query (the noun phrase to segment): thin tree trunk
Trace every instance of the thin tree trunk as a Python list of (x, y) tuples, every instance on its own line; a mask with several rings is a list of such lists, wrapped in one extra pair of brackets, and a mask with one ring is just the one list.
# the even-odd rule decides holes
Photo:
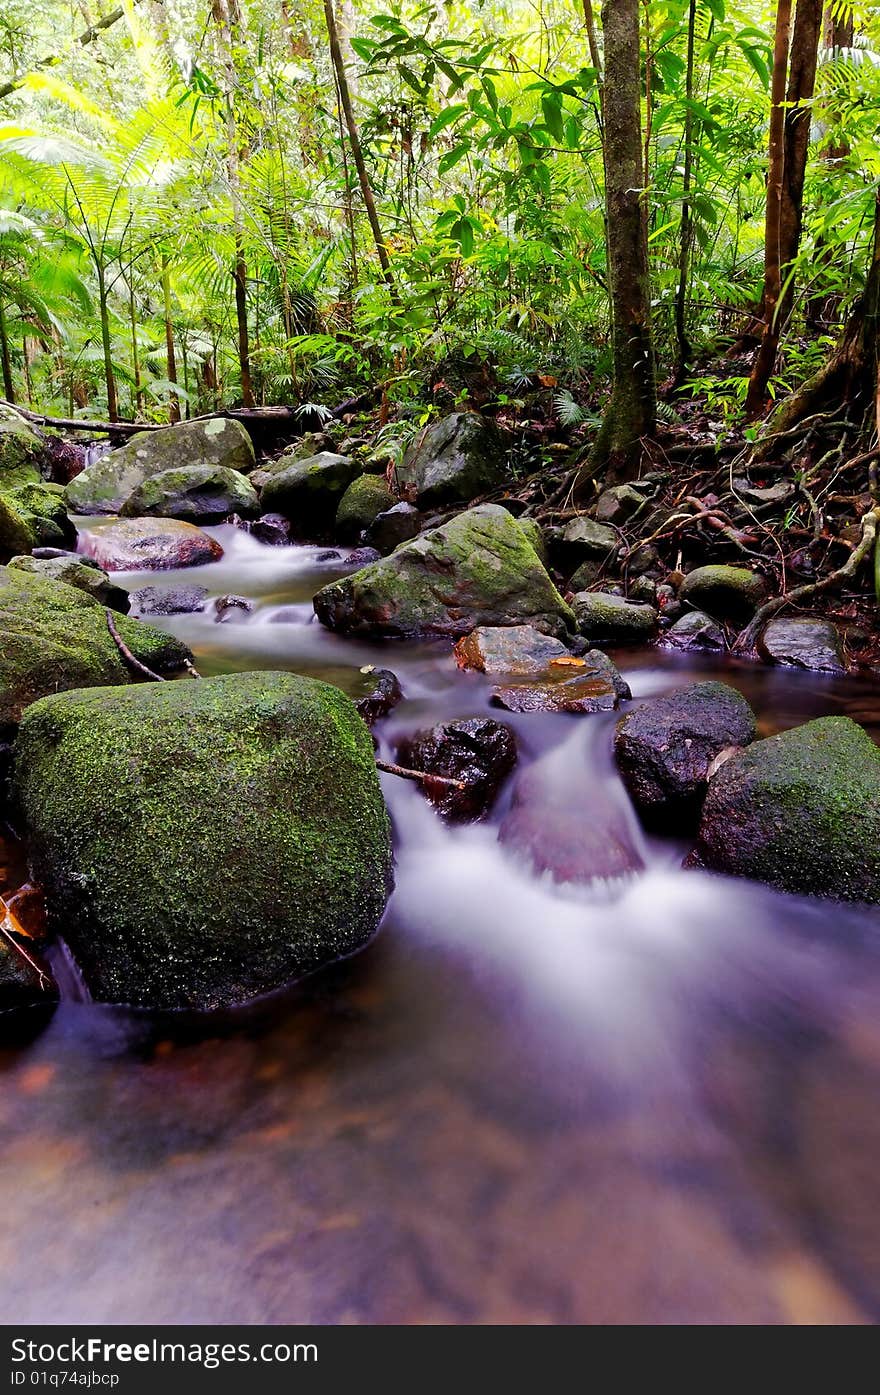
[(98, 286), (100, 323), (109, 421), (114, 422), (119, 419), (117, 390), (112, 360), (112, 352), (105, 273), (103, 263), (99, 260), (96, 265)]
[(11, 358), (5, 307), (4, 303), (0, 299), (0, 360), (2, 360), (2, 372), (4, 388), (4, 394), (7, 401), (14, 404), (16, 399), (12, 371)]
[(349, 142), (359, 181), (366, 214), (371, 230), (384, 280), (396, 301), (396, 289), (386, 245), (379, 220), (372, 188), (364, 158), (339, 39), (339, 35), (332, 0), (324, 0), (324, 11), (331, 57), (338, 87), (339, 97), (349, 137)]
[(781, 330), (790, 317), (794, 298), (793, 268), (800, 247), (804, 188), (822, 19), (823, 0), (797, 0), (791, 46), (784, 130), (783, 182), (780, 215), (780, 258), (782, 289), (777, 321)]
[(249, 409), (254, 406), (250, 357), (247, 292), (247, 268), (245, 255), (244, 222), (240, 180), (241, 152), (235, 106), (235, 93), (237, 82), (235, 62), (235, 49), (241, 17), (237, 0), (213, 0), (213, 14), (218, 26), (222, 50), (222, 58), (226, 73), (227, 173), (232, 207), (235, 254), (233, 273), (237, 334), (237, 347), (240, 371), (242, 404)]
[(780, 236), (785, 144), (784, 139), (786, 85), (791, 17), (791, 0), (778, 0), (777, 7), (772, 82), (765, 226), (764, 282), (763, 307), (764, 328), (750, 378), (746, 401), (746, 413), (751, 419), (760, 414), (764, 407), (768, 384), (775, 364), (779, 335), (778, 311), (781, 291)]
[(686, 329), (686, 312), (691, 243), (691, 213), (690, 194), (693, 170), (693, 115), (694, 61), (697, 0), (689, 0), (686, 65), (686, 107), (684, 129), (684, 159), (682, 183), (682, 212), (680, 232), (679, 273), (675, 310), (675, 327), (678, 350), (677, 372), (679, 379), (683, 376), (692, 357), (693, 349)]
[(639, 465), (642, 439), (653, 435), (656, 423), (656, 389), (651, 323), (647, 239), (642, 209), (643, 175), (640, 63), (639, 0), (603, 0), (602, 16), (605, 44), (604, 109), (606, 154), (606, 206), (608, 273), (611, 293), (614, 377), (612, 395), (588, 466), (575, 481), (575, 495), (580, 494), (594, 474), (606, 466), (615, 478), (631, 478)]
[[(854, 20), (852, 11), (848, 9), (835, 11), (834, 5), (830, 3), (825, 18), (824, 46), (835, 53), (852, 47), (854, 36)], [(822, 328), (836, 313), (839, 303), (838, 294), (827, 295), (818, 290), (811, 295), (807, 309), (807, 325), (814, 330)], [(820, 286), (822, 269), (830, 264), (833, 255), (831, 247), (820, 233), (816, 236), (814, 255), (815, 283)], [(849, 142), (843, 137), (836, 142), (827, 142), (820, 153), (820, 158), (827, 163), (836, 163), (845, 159), (850, 153)], [(832, 120), (837, 114), (832, 105), (829, 114)]]
[(137, 336), (137, 329), (135, 303), (133, 284), (131, 273), (131, 267), (129, 267), (129, 307), (132, 353), (133, 372), (135, 395), (135, 416), (141, 413), (143, 406), (143, 397)]
[[(163, 296), (163, 304), (166, 347), (166, 375), (170, 383), (177, 385), (177, 377), (175, 348), (171, 310), (170, 280), (169, 276), (167, 258), (163, 256), (161, 270), (161, 280)], [(172, 392), (169, 397), (169, 422), (175, 423), (180, 421), (180, 406), (178, 394)]]

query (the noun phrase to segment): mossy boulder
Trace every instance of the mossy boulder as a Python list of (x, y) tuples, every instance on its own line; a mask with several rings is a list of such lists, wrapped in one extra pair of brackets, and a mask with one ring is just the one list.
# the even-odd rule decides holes
[(695, 824), (713, 760), (726, 748), (747, 746), (755, 737), (755, 715), (740, 692), (720, 682), (704, 682), (646, 702), (626, 714), (617, 724), (614, 747), (618, 768), (635, 806), (645, 821), (668, 830)]
[(393, 493), (382, 476), (363, 474), (352, 481), (341, 498), (336, 512), (335, 533), (339, 541), (348, 544), (358, 544), (362, 535), (380, 514), (392, 508), (396, 501)]
[(160, 430), (138, 432), (123, 446), (101, 457), (83, 470), (67, 487), (67, 503), (72, 512), (87, 515), (118, 514), (132, 494), (145, 480), (168, 471), (194, 466), (219, 466), (247, 474), (255, 465), (255, 455), (249, 436), (240, 423), (232, 419), (215, 417), (180, 423)]
[(392, 883), (390, 828), (376, 773), (371, 736), (345, 694), (321, 682), (284, 673), (238, 673), (194, 682), (77, 691), (44, 699), (25, 714), (16, 748), (13, 794), (27, 830), (33, 872), (46, 893), (50, 924), (65, 937), (95, 998), (157, 1008), (215, 1009), (271, 991), (364, 946), (378, 926)]
[[(104, 608), (84, 592), (62, 582), (7, 567), (0, 567), (0, 731), (16, 724), (27, 706), (46, 694), (74, 688), (113, 684), (128, 684), (133, 678), (108, 630)], [(180, 671), (192, 656), (187, 647), (174, 637), (121, 615), (116, 622), (120, 636), (138, 660), (160, 674)]]
[(69, 547), (75, 545), (77, 535), (75, 527), (67, 513), (63, 487), (47, 483), (30, 483), (18, 487), (8, 492), (7, 499), (25, 520), (33, 535), (34, 541), (33, 546), (44, 547)]
[(592, 644), (621, 644), (647, 642), (654, 637), (657, 625), (657, 612), (650, 605), (634, 602), (610, 593), (596, 592), (583, 592), (576, 595), (573, 603), (580, 633)]
[(397, 548), (392, 554), (320, 590), (314, 600), (315, 610), (323, 625), (343, 633), (396, 637), (438, 634), (462, 636), (478, 626), (530, 624), (548, 633), (564, 633), (574, 627), (574, 615), (557, 591), (534, 550), (512, 516), (498, 505), (483, 505), (469, 510)]
[(8, 558), (13, 555), (30, 552), (35, 544), (34, 533), (26, 515), (7, 497), (0, 493), (0, 558)]
[(717, 564), (697, 567), (686, 575), (680, 589), (679, 596), (681, 601), (718, 619), (745, 623), (766, 598), (767, 592), (763, 578), (746, 568)]
[(229, 514), (236, 514), (243, 518), (255, 518), (260, 512), (258, 495), (248, 479), (239, 471), (218, 465), (197, 465), (170, 469), (151, 476), (135, 489), (119, 511), (122, 517), (154, 516), (180, 519), (195, 523), (209, 524), (222, 522)]
[(402, 491), (411, 491), (420, 509), (435, 508), (451, 503), (467, 502), (503, 484), (506, 476), (505, 462), (509, 441), (506, 433), (491, 420), (474, 412), (451, 413), (423, 431), (410, 446), (397, 470), (398, 483)]
[(0, 410), (0, 494), (22, 485), (39, 483), (41, 479), (41, 465), (45, 452), (45, 444), (41, 434), (12, 408), (4, 405)]
[(322, 452), (313, 456), (297, 460), (272, 475), (263, 487), (261, 502), (263, 512), (279, 512), (289, 519), (297, 535), (303, 538), (311, 538), (331, 532), (339, 504), (348, 487), (362, 473), (359, 464), (350, 457), (329, 452)]
[(725, 761), (709, 782), (696, 847), (688, 864), (762, 881), (786, 891), (850, 901), (877, 903), (880, 899), (880, 751), (860, 725), (846, 717), (826, 717), (757, 742)]
[(106, 573), (93, 564), (70, 555), (47, 558), (37, 558), (25, 555), (13, 557), (8, 564), (11, 569), (28, 573), (52, 581), (64, 583), (86, 593), (101, 605), (112, 609), (122, 614), (127, 614), (130, 608), (129, 594), (125, 589), (112, 582)]

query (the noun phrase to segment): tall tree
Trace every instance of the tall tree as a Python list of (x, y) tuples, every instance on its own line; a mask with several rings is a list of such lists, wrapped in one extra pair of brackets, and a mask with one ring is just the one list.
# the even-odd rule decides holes
[(822, 30), (823, 0), (797, 0), (790, 55), (784, 131), (783, 179), (780, 218), (780, 255), (782, 294), (777, 319), (781, 329), (789, 318), (794, 296), (793, 268), (800, 246), (803, 216), (803, 198), (819, 47)]
[(638, 469), (642, 439), (652, 436), (656, 423), (656, 384), (651, 322), (647, 237), (641, 202), (644, 195), (641, 102), (639, 0), (603, 0), (602, 13), (605, 53), (603, 105), (608, 274), (611, 298), (613, 353), (613, 389), (588, 467), (576, 485), (576, 493), (581, 494), (589, 479), (601, 468), (617, 479), (631, 477)]

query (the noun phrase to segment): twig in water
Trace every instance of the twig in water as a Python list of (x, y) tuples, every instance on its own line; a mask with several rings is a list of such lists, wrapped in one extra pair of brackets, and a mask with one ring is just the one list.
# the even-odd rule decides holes
[(109, 632), (117, 647), (123, 659), (132, 670), (144, 676), (151, 681), (165, 681), (163, 677), (154, 672), (138, 660), (121, 638), (116, 627), (111, 609), (107, 608), (105, 612)]
[(467, 789), (467, 782), (433, 774), (429, 772), (415, 770), (392, 763), (377, 759), (375, 763), (378, 769), (385, 772), (402, 778), (420, 782), (429, 782), (447, 786), (461, 790)]
[(52, 987), (51, 980), (19, 942), (16, 937), (17, 933), (25, 934), (4, 898), (0, 894), (0, 933), (17, 953), (23, 958), (38, 975), (40, 986), (48, 989)]

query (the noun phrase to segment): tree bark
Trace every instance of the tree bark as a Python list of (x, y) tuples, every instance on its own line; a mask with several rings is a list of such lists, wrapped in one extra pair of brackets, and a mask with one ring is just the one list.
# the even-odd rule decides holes
[[(854, 17), (850, 9), (836, 11), (832, 2), (828, 8), (825, 18), (824, 46), (834, 54), (852, 46), (854, 38)], [(814, 330), (819, 330), (835, 316), (839, 305), (839, 296), (835, 294), (827, 295), (817, 288), (811, 296), (807, 308), (807, 325)], [(827, 141), (820, 153), (820, 159), (828, 164), (842, 161), (850, 154), (849, 142), (843, 137), (836, 142)], [(820, 233), (815, 240), (814, 265), (817, 271), (817, 286), (821, 286), (821, 272), (832, 260), (832, 249)], [(830, 104), (829, 115), (832, 122), (837, 114), (834, 105)]]
[(798, 0), (792, 34), (784, 130), (783, 181), (780, 214), (780, 257), (782, 290), (777, 320), (781, 330), (790, 317), (794, 298), (793, 267), (799, 250), (802, 230), (803, 195), (809, 143), (819, 44), (821, 36), (823, 0)]
[[(163, 256), (161, 273), (166, 351), (166, 375), (170, 383), (177, 385), (176, 359), (171, 309), (170, 282), (167, 259)], [(169, 395), (169, 422), (175, 423), (180, 421), (180, 409), (179, 398), (175, 392)]]
[(0, 360), (2, 360), (2, 372), (4, 387), (4, 393), (7, 401), (14, 404), (15, 398), (14, 382), (12, 372), (11, 358), (6, 317), (5, 305), (0, 300)]
[(746, 399), (746, 414), (752, 419), (763, 411), (769, 381), (775, 363), (779, 334), (778, 311), (781, 292), (781, 253), (780, 236), (785, 144), (784, 140), (786, 87), (791, 19), (791, 0), (777, 0), (777, 4), (772, 81), (765, 225), (763, 315), (764, 324), (762, 337), (753, 366)]
[(113, 364), (105, 270), (102, 262), (98, 260), (96, 265), (98, 286), (101, 336), (109, 421), (114, 422), (118, 421), (118, 398)]
[(576, 498), (599, 470), (607, 467), (609, 475), (620, 480), (633, 476), (639, 465), (642, 439), (652, 436), (656, 423), (656, 393), (646, 229), (642, 211), (643, 167), (640, 72), (639, 0), (603, 0), (602, 18), (605, 41), (604, 112), (606, 167), (605, 187), (608, 273), (611, 295), (613, 355), (613, 391), (588, 465), (574, 481)]
[(695, 35), (697, 0), (689, 0), (686, 64), (686, 107), (684, 127), (684, 158), (682, 182), (682, 211), (680, 232), (679, 273), (675, 310), (675, 327), (678, 350), (677, 377), (681, 379), (692, 357), (692, 349), (686, 326), (687, 293), (691, 245), (691, 212), (690, 195), (693, 167), (693, 98)]

